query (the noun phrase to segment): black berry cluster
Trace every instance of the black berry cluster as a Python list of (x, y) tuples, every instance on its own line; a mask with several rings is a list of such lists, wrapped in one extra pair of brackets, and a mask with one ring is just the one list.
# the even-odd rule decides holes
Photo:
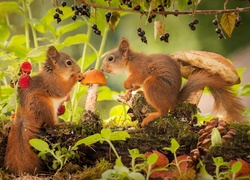
[(193, 21), (189, 23), (189, 25), (190, 29), (194, 31), (195, 29), (196, 31), (196, 26), (195, 25), (199, 23), (198, 19), (194, 19)]
[(141, 41), (147, 44), (147, 40), (145, 35), (145, 31), (140, 28), (138, 28), (137, 31), (138, 36), (141, 37)]
[(235, 27), (239, 27), (240, 25), (241, 23), (242, 25), (242, 20), (241, 16), (238, 16), (235, 21)]
[(92, 27), (93, 32), (98, 35), (101, 35), (101, 32), (98, 28), (96, 24), (93, 24)]
[(190, 5), (192, 4), (192, 0), (188, 0), (187, 4)]
[(219, 25), (219, 21), (216, 19), (215, 19), (212, 21), (213, 25), (217, 26), (217, 29), (216, 27), (215, 31), (217, 34), (219, 39), (225, 38), (224, 37), (224, 36), (221, 29)]
[(53, 17), (55, 17), (53, 18), (57, 20), (57, 23), (60, 23), (61, 22), (61, 18), (60, 15), (63, 15), (63, 11), (58, 7), (56, 8), (56, 12)]
[(170, 34), (166, 32), (165, 34), (160, 36), (160, 40), (163, 41), (167, 42), (168, 44), (169, 40), (168, 42)]
[(85, 16), (89, 18), (90, 18), (90, 7), (84, 4), (80, 4), (79, 6), (75, 5), (72, 5), (71, 8), (73, 12), (74, 10), (74, 15), (72, 16), (72, 20), (74, 20), (74, 22), (77, 18), (77, 16)]

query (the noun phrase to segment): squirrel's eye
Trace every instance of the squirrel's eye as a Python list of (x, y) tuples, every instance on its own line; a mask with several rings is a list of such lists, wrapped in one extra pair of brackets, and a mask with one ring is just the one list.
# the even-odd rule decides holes
[(108, 58), (108, 61), (113, 61), (114, 60), (114, 56), (112, 55), (111, 54)]
[(67, 59), (66, 64), (70, 66), (71, 64), (72, 66), (72, 61), (70, 60), (68, 60)]

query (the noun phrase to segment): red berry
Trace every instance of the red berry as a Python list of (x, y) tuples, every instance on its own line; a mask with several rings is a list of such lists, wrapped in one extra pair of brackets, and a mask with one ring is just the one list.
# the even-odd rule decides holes
[(21, 75), (22, 74), (28, 74), (26, 75), (30, 74), (30, 73), (32, 69), (32, 67), (30, 63), (29, 62), (26, 62), (22, 63), (22, 64), (20, 68)]
[(60, 105), (57, 110), (57, 115), (59, 116), (64, 114), (66, 109), (64, 105)]
[(30, 84), (30, 76), (28, 75), (24, 75), (20, 77), (18, 81), (18, 84), (20, 88), (28, 88)]

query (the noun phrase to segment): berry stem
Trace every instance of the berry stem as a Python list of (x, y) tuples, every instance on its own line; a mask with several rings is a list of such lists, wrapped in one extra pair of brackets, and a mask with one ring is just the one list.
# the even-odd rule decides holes
[(104, 30), (101, 43), (98, 53), (96, 62), (95, 67), (95, 69), (99, 69), (101, 61), (101, 59), (105, 45), (107, 38), (107, 37), (109, 30), (109, 26), (106, 25), (105, 29)]

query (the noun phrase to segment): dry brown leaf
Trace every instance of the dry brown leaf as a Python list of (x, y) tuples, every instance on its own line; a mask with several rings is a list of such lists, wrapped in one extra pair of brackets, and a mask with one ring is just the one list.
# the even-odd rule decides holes
[(224, 13), (221, 18), (221, 19), (220, 23), (223, 29), (228, 36), (231, 37), (233, 31), (235, 26), (235, 21), (237, 17), (238, 16), (234, 13)]
[(163, 22), (159, 21), (155, 21), (154, 24), (154, 38), (156, 42), (157, 35), (163, 35), (165, 31), (164, 24)]

